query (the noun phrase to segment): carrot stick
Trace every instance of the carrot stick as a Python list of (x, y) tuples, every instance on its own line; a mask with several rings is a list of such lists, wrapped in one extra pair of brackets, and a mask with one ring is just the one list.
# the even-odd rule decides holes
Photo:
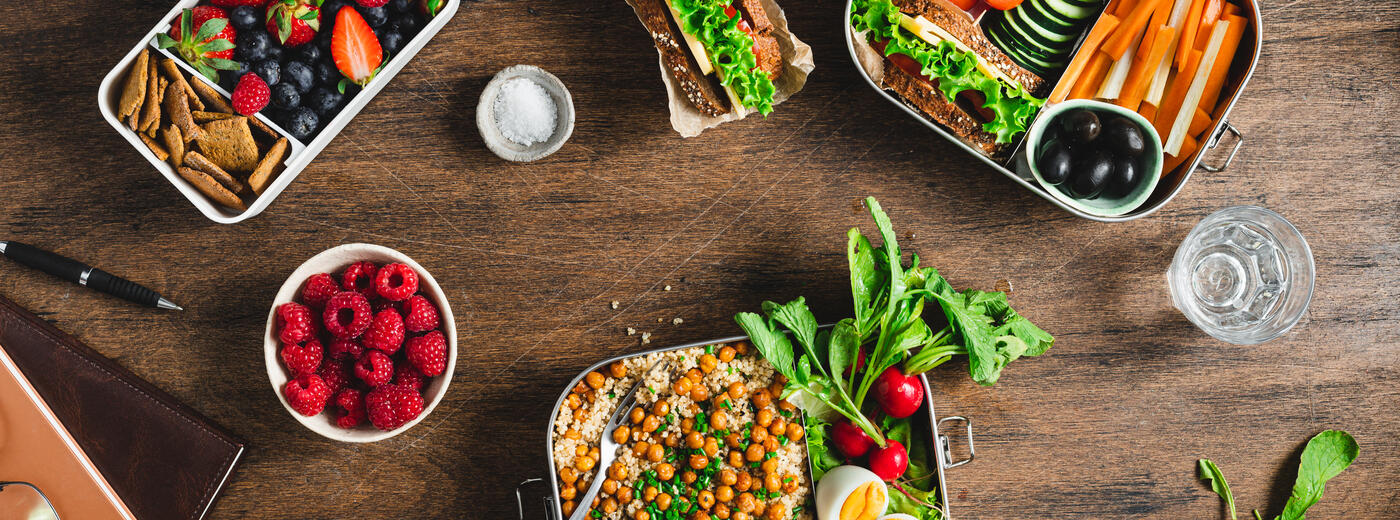
[(1144, 56), (1148, 55), (1153, 44), (1159, 27), (1169, 24), (1170, 10), (1166, 4), (1158, 7), (1154, 12), (1148, 23), (1143, 39), (1137, 50), (1137, 55)]
[(1136, 57), (1117, 102), (1121, 106), (1132, 108), (1140, 105), (1146, 93), (1150, 79), (1167, 51), (1170, 42), (1175, 35), (1175, 29), (1169, 26), (1159, 26), (1156, 31), (1153, 47), (1145, 54), (1140, 52)]
[(1221, 15), (1222, 18), (1227, 15), (1241, 15), (1242, 13), (1241, 8), (1237, 4), (1226, 2)]
[(1213, 107), (1218, 100), (1222, 90), (1230, 67), (1234, 59), (1248, 22), (1242, 17), (1231, 15), (1227, 15), (1222, 19), (1229, 22), (1229, 27), (1220, 50), (1220, 54), (1209, 74), (1205, 89), (1205, 93), (1201, 103), (1202, 107)]
[(1138, 113), (1150, 122), (1151, 122), (1156, 118), (1157, 112), (1156, 106), (1144, 101), (1138, 109)]
[(1188, 136), (1183, 143), (1177, 155), (1167, 155), (1161, 172), (1163, 177), (1170, 174), (1186, 161), (1185, 160), (1193, 155), (1199, 145), (1195, 138)]
[(1110, 14), (1104, 14), (1090, 31), (1083, 44), (1065, 71), (1049, 98), (1052, 103), (1056, 103), (1064, 101), (1081, 74), (1096, 52), (1102, 42), (1119, 24), (1118, 18)]
[(1192, 0), (1190, 10), (1182, 28), (1182, 36), (1177, 48), (1174, 62), (1177, 66), (1177, 71), (1183, 71), (1186, 67), (1190, 54), (1194, 49), (1195, 41), (1205, 0)]
[(1068, 95), (1068, 99), (1091, 99), (1099, 89), (1113, 61), (1108, 55), (1096, 52), (1090, 60), (1083, 73)]
[(1111, 12), (1108, 14), (1112, 14), (1121, 18), (1133, 10), (1138, 3), (1139, 0), (1117, 0), (1111, 8)]
[(1209, 34), (1209, 30), (1213, 30), (1214, 23), (1220, 19), (1223, 7), (1223, 0), (1208, 0), (1203, 8), (1200, 24), (1201, 24), (1200, 34)]
[(1211, 120), (1210, 116), (1206, 111), (1199, 107), (1197, 107), (1194, 112), (1188, 131), (1189, 136), (1199, 136), (1210, 126)]
[(1103, 50), (1116, 60), (1123, 57), (1133, 42), (1143, 31), (1152, 14), (1163, 4), (1164, 0), (1142, 0), (1122, 21), (1117, 32), (1103, 44)]
[(1184, 71), (1175, 72), (1169, 82), (1165, 96), (1159, 108), (1158, 116), (1154, 121), (1154, 125), (1164, 144), (1189, 89), (1199, 63), (1202, 59), (1203, 51), (1192, 49), (1187, 60), (1187, 66)]

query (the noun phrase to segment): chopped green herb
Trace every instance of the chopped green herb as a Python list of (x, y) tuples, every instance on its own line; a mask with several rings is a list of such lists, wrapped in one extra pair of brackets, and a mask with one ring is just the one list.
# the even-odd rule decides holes
[(616, 398), (616, 393), (614, 392), (609, 392), (608, 395), (609, 398), (612, 399)]
[(705, 350), (706, 354), (714, 354), (714, 346), (712, 345), (706, 345)]

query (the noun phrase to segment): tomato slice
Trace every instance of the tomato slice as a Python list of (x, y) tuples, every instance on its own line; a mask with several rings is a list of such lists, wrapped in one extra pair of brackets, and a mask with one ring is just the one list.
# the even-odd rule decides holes
[(1021, 4), (1023, 0), (985, 0), (988, 5), (992, 8), (1000, 10), (1008, 10), (1016, 7)]
[(965, 11), (971, 10), (976, 4), (978, 0), (950, 0), (954, 5), (961, 9)]
[(726, 6), (724, 12), (727, 17), (732, 18), (737, 14), (737, 10), (732, 4)]

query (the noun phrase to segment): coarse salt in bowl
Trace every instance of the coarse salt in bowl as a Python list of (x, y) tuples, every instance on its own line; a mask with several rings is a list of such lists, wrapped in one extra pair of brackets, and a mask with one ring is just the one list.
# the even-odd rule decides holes
[(488, 149), (500, 157), (509, 161), (528, 162), (543, 158), (557, 151), (572, 134), (575, 117), (571, 94), (557, 77), (537, 67), (526, 65), (515, 65), (502, 70), (487, 84), (480, 97), (476, 112), (477, 127)]

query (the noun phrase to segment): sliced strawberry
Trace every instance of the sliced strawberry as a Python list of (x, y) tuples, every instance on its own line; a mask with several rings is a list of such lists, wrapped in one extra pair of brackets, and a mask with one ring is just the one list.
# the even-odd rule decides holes
[(320, 22), (319, 6), (322, 0), (273, 0), (267, 5), (266, 16), (266, 27), (269, 33), (286, 47), (296, 47), (310, 42), (319, 30)]
[(157, 47), (164, 49), (171, 49), (204, 76), (213, 81), (218, 82), (218, 70), (237, 70), (238, 64), (230, 60), (233, 55), (234, 41), (236, 33), (235, 28), (229, 25), (227, 15), (222, 9), (210, 6), (198, 6), (192, 9), (187, 9), (175, 20), (167, 34), (157, 34)]
[[(336, 67), (349, 81), (363, 86), (371, 80), (384, 63), (382, 49), (374, 32), (363, 18), (354, 8), (342, 7), (336, 15), (334, 30), (332, 35), (331, 54)], [(344, 80), (340, 89), (344, 90)]]

